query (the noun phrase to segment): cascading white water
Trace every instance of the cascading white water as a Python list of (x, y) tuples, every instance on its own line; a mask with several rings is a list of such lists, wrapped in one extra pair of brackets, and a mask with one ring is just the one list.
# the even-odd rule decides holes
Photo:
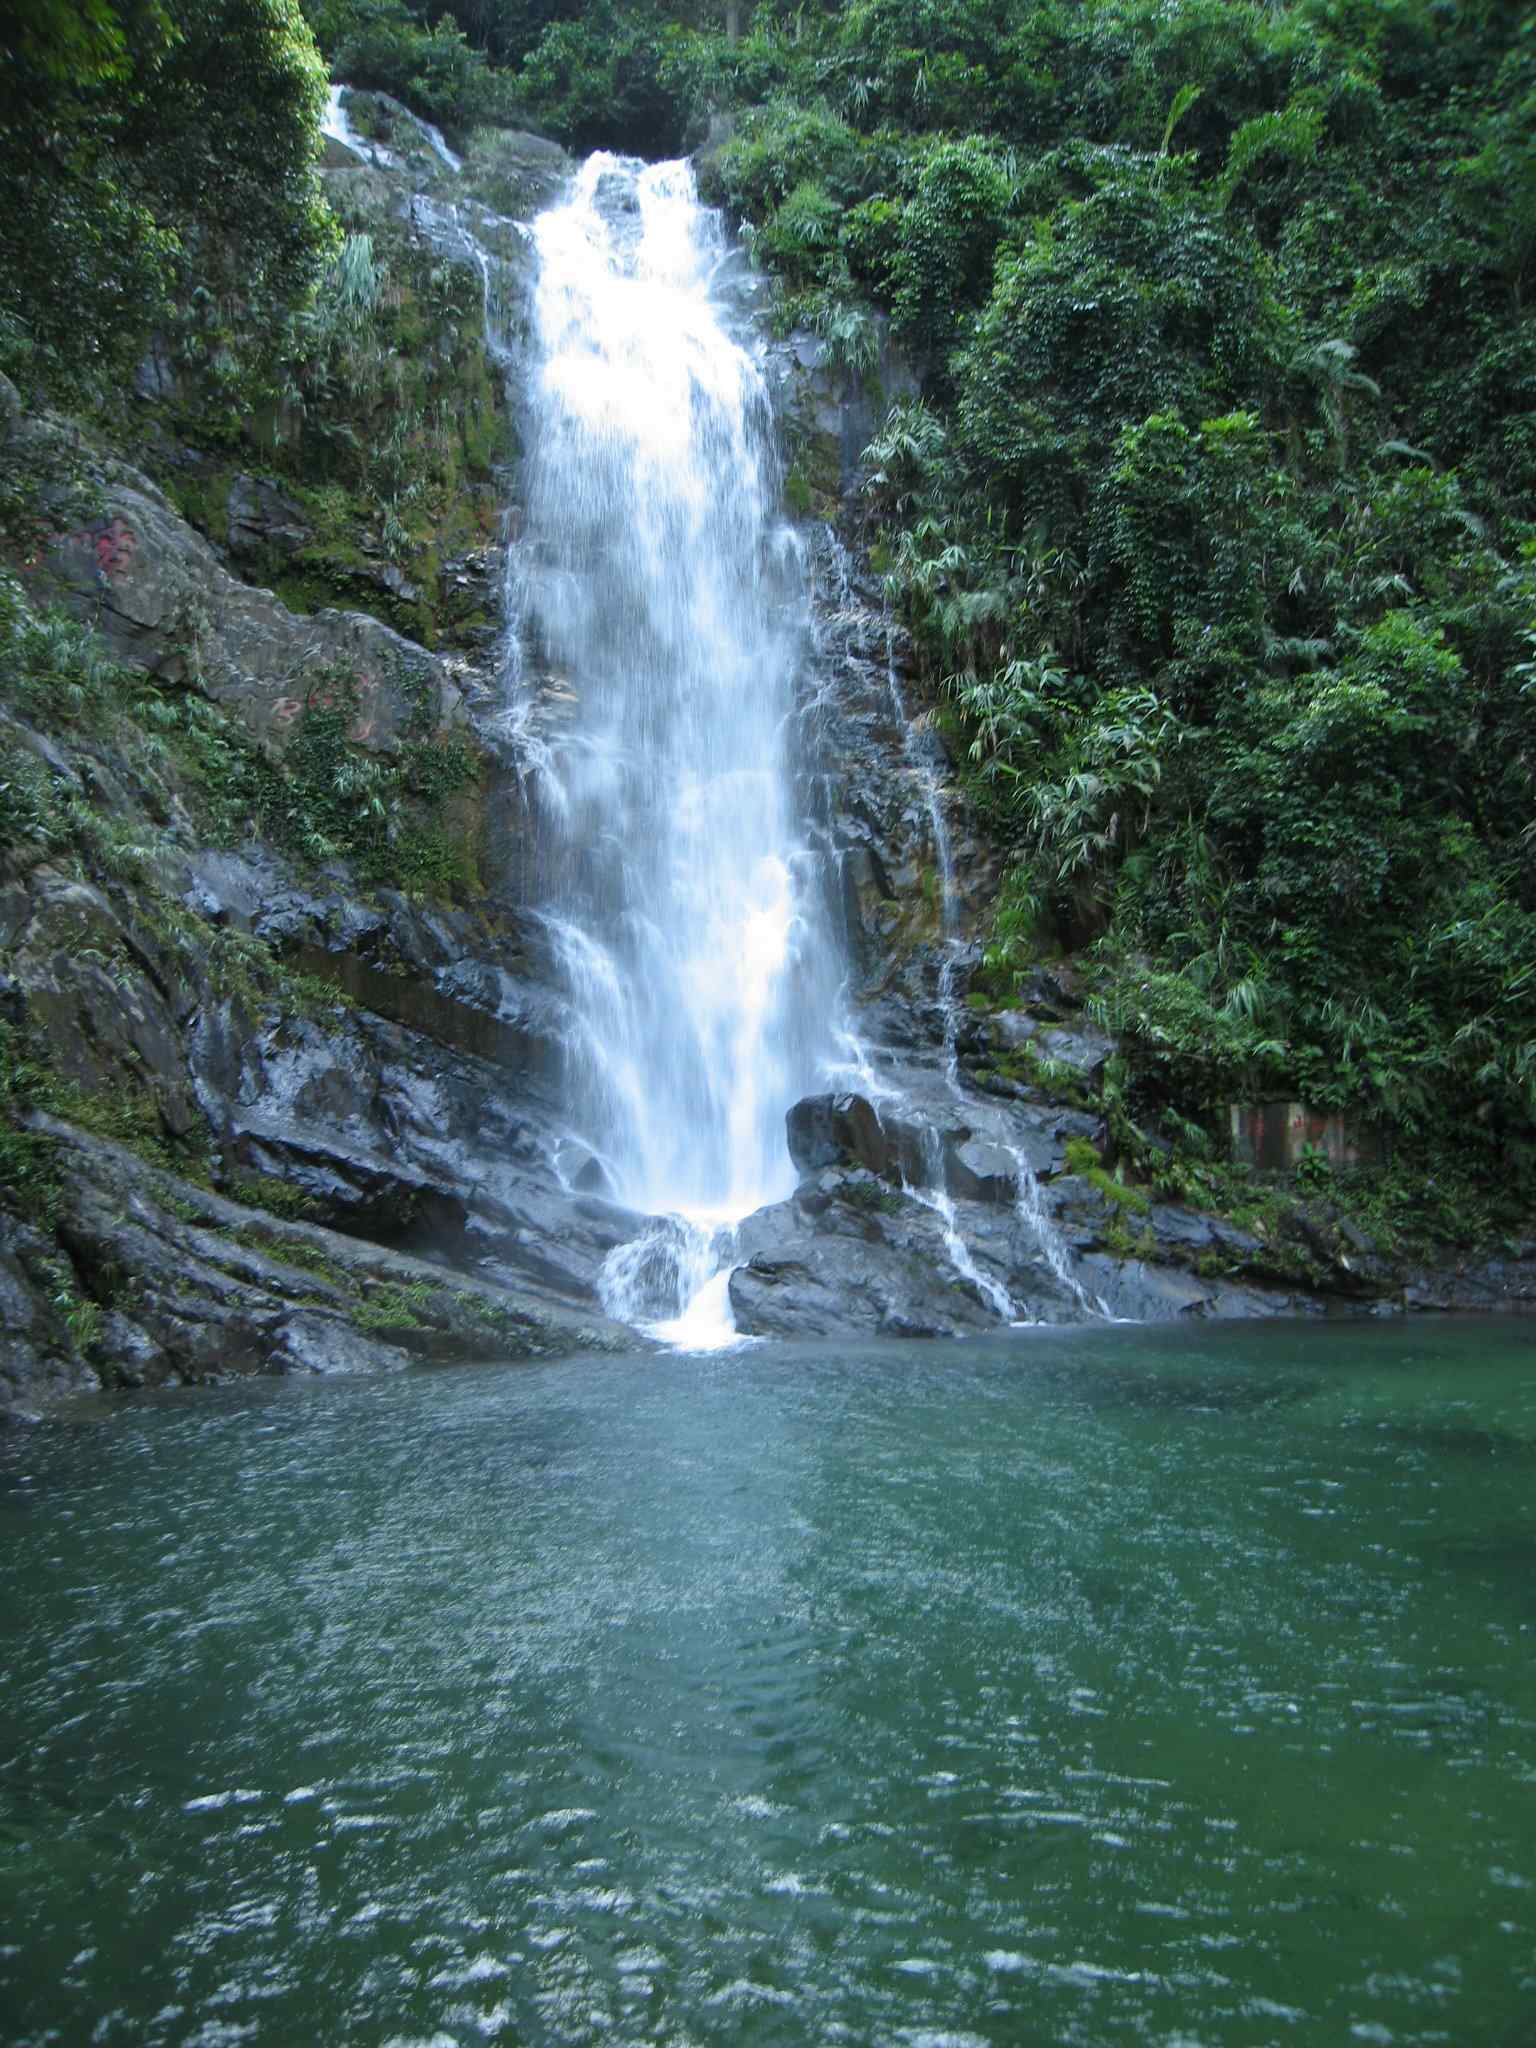
[[(915, 771), (928, 815), (938, 875), (943, 953), (938, 978), (947, 1082), (952, 1094), (963, 1103), (958, 1048), (959, 1005), (954, 985), (959, 947), (958, 900), (950, 841), (937, 772), (924, 734), (909, 720), (896, 665), (893, 637), (887, 629), (886, 683), (908, 763)], [(1102, 1302), (1090, 1297), (1072, 1272), (1068, 1252), (1046, 1209), (1040, 1185), (1027, 1157), (1018, 1146), (1004, 1145), (1014, 1159), (1017, 1212), (1037, 1242), (1046, 1267), (1086, 1315), (1109, 1315)], [(1005, 1288), (981, 1274), (957, 1229), (954, 1207), (945, 1190), (942, 1152), (933, 1146), (926, 1188), (909, 1187), (909, 1193), (941, 1217), (948, 1255), (961, 1276), (976, 1286), (1003, 1320), (1016, 1321), (1015, 1305)]]
[[(354, 128), (342, 103), (342, 93), (351, 89), (342, 84), (332, 84), (328, 93), (327, 104), (321, 120), (321, 132), (341, 143), (362, 159), (383, 168), (399, 168), (401, 160), (398, 153), (362, 135)], [(421, 136), (423, 142), (446, 168), (456, 174), (463, 169), (463, 161), (448, 145), (439, 128), (404, 109), (397, 109), (397, 117), (406, 119)]]
[[(813, 627), (802, 541), (777, 515), (779, 481), (766, 386), (715, 285), (731, 256), (716, 216), (699, 206), (688, 166), (595, 156), (534, 228), (490, 210), (455, 180), (412, 195), (410, 219), (438, 247), (478, 269), (489, 350), (509, 374), (522, 360), (523, 243), (536, 245), (526, 507), (509, 514), (509, 634), (503, 708), (497, 720), (536, 830), (534, 890), (572, 1001), (566, 1049), (575, 1145), (551, 1162), (653, 1219), (641, 1235), (610, 1254), (599, 1289), (610, 1312), (688, 1344), (717, 1341), (731, 1329), (727, 1289), (737, 1218), (792, 1191), (783, 1115), (797, 1097), (848, 1074), (872, 1102), (902, 1095), (879, 1076), (844, 1010), (843, 960), (830, 932), (822, 870), (836, 859), (823, 815), (815, 853), (796, 805), (795, 734), (812, 730), (831, 687), (826, 649)], [(958, 907), (933, 734), (909, 724), (888, 635), (886, 681), (908, 761), (921, 785), (937, 861), (944, 941), (939, 987), (948, 1083), (958, 1098)], [(910, 1193), (939, 1216), (950, 1263), (1007, 1321), (1008, 1291), (978, 1268), (959, 1229), (936, 1139), (932, 1169)], [(1023, 1155), (1017, 1154), (1020, 1210), (1053, 1272), (1091, 1313)], [(333, 85), (322, 128), (364, 161), (400, 170), (404, 157), (358, 133)], [(463, 168), (436, 129), (409, 117), (422, 143), (451, 174)], [(828, 533), (835, 591), (850, 603), (847, 557)], [(796, 705), (796, 682), (820, 676), (820, 690)]]
[(543, 807), (544, 913), (576, 1017), (568, 1052), (572, 1113), (605, 1162), (619, 1200), (639, 1210), (692, 1219), (694, 1236), (658, 1229), (643, 1256), (626, 1246), (610, 1260), (604, 1292), (613, 1311), (646, 1321), (680, 1311), (712, 1270), (698, 1248), (716, 1225), (789, 1193), (794, 1178), (785, 1143), (784, 1111), (814, 1084), (829, 1042), (839, 977), (813, 862), (798, 829), (789, 746), (807, 603), (798, 550), (780, 518), (770, 405), (757, 363), (731, 334), (710, 284), (727, 250), (717, 218), (699, 205), (687, 164), (647, 165), (599, 153), (584, 165), (565, 200), (538, 218), (527, 513), (516, 565), (515, 612), (536, 661), (574, 700), (549, 762), (560, 799)]

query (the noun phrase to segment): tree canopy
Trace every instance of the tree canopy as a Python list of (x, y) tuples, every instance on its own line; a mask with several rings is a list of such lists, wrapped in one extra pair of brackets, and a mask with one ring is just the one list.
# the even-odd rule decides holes
[(26, 377), (122, 376), (138, 357), (151, 330), (192, 298), (240, 301), (242, 328), (255, 335), (303, 292), (331, 247), (333, 232), (315, 177), (317, 132), (327, 73), (296, 0), (19, 0), (0, 96), (0, 346), (6, 366)]

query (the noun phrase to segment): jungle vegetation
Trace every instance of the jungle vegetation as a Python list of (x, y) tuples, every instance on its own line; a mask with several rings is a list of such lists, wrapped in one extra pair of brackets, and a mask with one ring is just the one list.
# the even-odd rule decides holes
[(662, 28), (662, 65), (693, 143), (714, 132), (706, 173), (778, 281), (781, 319), (818, 330), (851, 367), (878, 378), (884, 334), (923, 374), (923, 400), (891, 409), (871, 451), (866, 525), (976, 799), (1011, 857), (989, 953), (997, 984), (1052, 947), (1088, 957), (1102, 1016), (1124, 1036), (1129, 1132), (1199, 1133), (1232, 1097), (1293, 1096), (1388, 1124), (1408, 1160), (1454, 1162), (1488, 1186), (1531, 1189), (1536, 1087), (1536, 19), (1496, 0), (1042, 0), (861, 0), (829, 9), (760, 7), (736, 40), (709, 25)]

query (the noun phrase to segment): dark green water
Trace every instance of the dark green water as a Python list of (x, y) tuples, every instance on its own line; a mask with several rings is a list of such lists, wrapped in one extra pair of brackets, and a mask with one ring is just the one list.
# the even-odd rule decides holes
[(1, 1450), (0, 2035), (7, 2043), (266, 2044), (976, 2044), (1417, 2044), (1525, 2048), (1536, 2039), (1536, 1330), (1487, 1325), (1027, 1333), (989, 1345), (758, 1349), (728, 1356), (473, 1370), (362, 1383), (261, 1384), (147, 1401), (48, 1430)]

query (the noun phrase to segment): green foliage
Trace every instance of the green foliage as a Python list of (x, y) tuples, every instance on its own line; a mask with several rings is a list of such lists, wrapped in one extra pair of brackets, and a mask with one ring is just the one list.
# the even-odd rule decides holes
[(582, 9), (577, 18), (550, 22), (516, 73), (516, 89), (532, 120), (558, 139), (581, 149), (605, 146), (651, 156), (672, 155), (682, 144), (680, 109), (666, 80), (666, 37), (659, 11), (599, 3)]
[(991, 279), (993, 254), (1006, 231), (1019, 184), (1011, 151), (1000, 151), (975, 136), (936, 145), (921, 158), (900, 216), (900, 231), (885, 268), (891, 302), (898, 328), (925, 352), (942, 353), (959, 332), (967, 314), (984, 300)]
[(999, 72), (1007, 61), (1002, 39), (1012, 11), (1005, 6), (970, 0), (856, 0), (837, 15), (823, 71), (838, 86), (851, 117), (865, 127), (890, 122), (921, 131), (991, 126), (1001, 108)]
[[(868, 539), (916, 644), (928, 697), (1007, 860), (988, 957), (992, 987), (1049, 947), (1093, 948), (1100, 1013), (1125, 1035), (1124, 1132), (1184, 1130), (1167, 1173), (1223, 1174), (1193, 1139), (1232, 1095), (1286, 1093), (1394, 1124), (1405, 1159), (1465, 1159), (1461, 1196), (1487, 1222), (1476, 1182), (1530, 1189), (1536, 1085), (1536, 325), (1529, 295), (1536, 248), (1536, 31), (1522, 9), (1421, 0), (863, 0), (819, 10), (634, 0), (305, 0), (342, 74), (386, 88), (460, 134), (474, 121), (523, 118), (572, 142), (662, 153), (705, 141), (700, 173), (776, 280), (780, 323), (812, 326), (847, 372), (871, 379), (885, 327), (924, 374), (925, 402), (892, 409), (869, 449)], [(25, 0), (3, 99), (0, 360), (28, 378), (118, 375), (174, 302), (178, 343), (229, 446), (265, 435), (264, 454), (299, 495), (313, 537), (283, 585), (295, 600), (377, 602), (418, 638), (448, 629), (432, 585), (442, 551), (485, 535), (480, 500), (502, 432), (463, 280), (374, 219), (333, 242), (313, 203), (309, 152), (322, 81), (289, 1)], [(463, 888), (467, 851), (446, 825), (473, 762), (419, 734), (383, 760), (351, 747), (343, 678), (319, 679), (283, 767), (257, 760), (194, 699), (141, 691), (134, 700), (218, 831), (252, 815), (305, 859), (343, 852), (371, 875)], [(0, 830), (125, 876), (154, 866), (28, 755), (0, 773)], [(120, 716), (120, 686), (67, 644), (30, 640), (14, 684), (87, 736)], [(804, 449), (790, 474), (798, 509), (826, 513), (833, 497)], [(381, 559), (423, 594), (378, 597)], [(0, 518), (19, 554), (28, 513), (20, 497)]]
[[(1234, 1096), (1284, 1093), (1390, 1122), (1421, 1159), (1451, 1146), (1530, 1193), (1536, 1059), (1536, 689), (1531, 686), (1536, 327), (1521, 298), (1531, 259), (1529, 108), (1536, 37), (1497, 8), (1469, 12), (1447, 39), (1428, 5), (1180, 6), (1099, 0), (1014, 14), (910, 5), (848, 8), (813, 38), (826, 110), (808, 114), (791, 91), (741, 125), (721, 164), (727, 199), (766, 224), (800, 184), (844, 205), (834, 261), (825, 203), (812, 237), (760, 234), (756, 251), (791, 285), (886, 308), (928, 369), (928, 401), (894, 409), (865, 455), (877, 548), (978, 803), (1012, 856), (998, 903), (988, 973), (1002, 979), (1051, 944), (1098, 945), (1101, 1016), (1126, 1037), (1129, 1119), (1201, 1121)], [(943, 138), (920, 75), (942, 48), (986, 74)], [(881, 80), (864, 54), (906, 50)]]
[(241, 307), (240, 333), (259, 340), (308, 289), (330, 244), (332, 230), (315, 175), (315, 133), (325, 91), (325, 74), (296, 0), (94, 0), (73, 23), (52, 0), (23, 0), (21, 31), (0, 97), (0, 368), (61, 387), (91, 379), (102, 387), (127, 373), (154, 326), (173, 315), (232, 349), (237, 339), (230, 310)]
[(759, 222), (765, 219), (799, 186), (815, 184), (842, 208), (864, 197), (880, 161), (867, 140), (822, 106), (805, 106), (791, 99), (776, 99), (746, 115), (712, 167), (711, 180), (731, 211)]
[(1240, 225), (1188, 190), (1181, 174), (1160, 175), (1162, 159), (1095, 167), (1096, 188), (1032, 227), (1026, 240), (998, 257), (995, 286), (970, 340), (956, 359), (960, 460), (992, 495), (1005, 494), (1020, 518), (1058, 545), (1078, 519), (1080, 476), (1106, 460), (1125, 422), (1177, 411), (1208, 413), (1227, 392), (1264, 379), (1267, 361), (1281, 346), (1282, 321), (1267, 291), (1263, 255)]
[[(260, 1226), (241, 1226), (232, 1232), (235, 1241), (265, 1256), (315, 1276), (330, 1285), (346, 1291), (350, 1276), (315, 1245), (298, 1238), (274, 1238)], [(240, 1199), (279, 1215), (293, 1214), (287, 1200), (296, 1192), (283, 1182), (263, 1180), (262, 1187), (273, 1192), (277, 1200), (258, 1200), (252, 1192), (252, 1183), (244, 1184), (239, 1191)]]
[(1144, 1190), (1135, 1187), (1109, 1174), (1101, 1168), (1090, 1169), (1087, 1175), (1089, 1181), (1111, 1206), (1112, 1210), (1118, 1211), (1127, 1216), (1144, 1216), (1150, 1212), (1151, 1200)]
[(1226, 166), (1218, 190), (1227, 202), (1245, 179), (1262, 162), (1268, 170), (1277, 158), (1299, 166), (1314, 159), (1324, 126), (1324, 108), (1318, 96), (1307, 94), (1280, 111), (1263, 113), (1245, 122), (1234, 133), (1228, 147)]
[(156, 1166), (174, 1165), (178, 1172), (201, 1179), (207, 1171), (202, 1141), (195, 1134), (175, 1144), (168, 1139), (152, 1097), (140, 1088), (106, 1094), (92, 1091), (60, 1075), (51, 1049), (12, 1024), (0, 1019), (0, 1202), (31, 1223), (47, 1226), (53, 1222), (61, 1191), (54, 1140), (45, 1132), (25, 1127), (29, 1119), (38, 1114), (56, 1117), (96, 1136), (124, 1145)]
[[(229, 1191), (231, 1199), (279, 1217), (297, 1221), (313, 1221), (321, 1212), (321, 1205), (294, 1184), (269, 1176), (247, 1176), (231, 1180)], [(328, 1262), (321, 1263), (323, 1257), (296, 1239), (272, 1247), (272, 1255), (282, 1257), (290, 1263), (306, 1265), (331, 1277), (336, 1277)], [(253, 1236), (248, 1241), (259, 1246), (266, 1241)]]
[(1079, 1177), (1087, 1177), (1100, 1168), (1101, 1163), (1098, 1151), (1087, 1138), (1072, 1138), (1067, 1141), (1064, 1156), (1064, 1163), (1067, 1174)]
[(345, 670), (323, 669), (311, 680), (306, 703), (279, 767), (259, 774), (252, 811), (266, 835), (305, 861), (319, 863), (342, 857), (354, 863), (365, 879), (417, 892), (449, 897), (472, 891), (476, 881), (472, 849), (444, 827), (443, 810), (453, 797), (476, 781), (479, 763), (464, 739), (433, 734), (424, 710), (393, 756), (369, 754), (350, 737), (360, 709), (356, 682)]
[(483, 50), (474, 46), (461, 25), (442, 12), (428, 25), (402, 0), (349, 0), (349, 5), (324, 8), (319, 25), (337, 75), (359, 87), (387, 92), (426, 118), (461, 136), (471, 125), (514, 117), (517, 103), (507, 76), (492, 69)]
[(49, 1065), (12, 1025), (0, 1017), (0, 1200), (19, 1214), (41, 1225), (51, 1222), (60, 1194), (53, 1142), (44, 1134), (24, 1127), (24, 1120), (33, 1113), (51, 1107), (53, 1078)]
[(836, 253), (841, 209), (821, 185), (811, 180), (802, 180), (784, 198), (754, 239), (754, 247), (790, 285), (814, 283), (825, 278)]
[[(166, 688), (108, 658), (92, 631), (60, 615), (32, 612), (13, 581), (0, 578), (0, 626), (12, 608), (0, 700), (43, 731), (111, 741), (145, 781), (148, 802), (168, 810), (167, 768), (210, 839), (235, 844), (255, 825), (302, 862), (350, 859), (366, 880), (443, 898), (471, 893), (479, 886), (474, 843), (451, 816), (455, 798), (475, 784), (480, 764), (467, 740), (435, 731), (425, 693), (420, 694), (394, 753), (371, 754), (351, 736), (360, 711), (357, 684), (346, 669), (322, 668), (311, 677), (305, 704), (281, 762), (260, 750), (237, 720), (190, 690)], [(160, 833), (115, 818), (51, 773), (38, 757), (20, 750), (0, 778), (0, 847), (33, 845), (81, 859), (92, 871), (158, 889)], [(218, 933), (205, 945), (213, 971), (256, 988), (274, 965), (262, 947), (242, 962), (238, 933)]]
[(437, 1292), (428, 1282), (416, 1282), (403, 1285), (373, 1284), (351, 1309), (352, 1319), (361, 1329), (379, 1331), (418, 1329), (422, 1326), (420, 1311), (431, 1307)]
[[(511, 440), (502, 378), (486, 342), (480, 279), (471, 268), (447, 261), (403, 222), (365, 211), (343, 215), (347, 231), (309, 302), (282, 322), (263, 374), (229, 373), (188, 341), (176, 396), (156, 409), (166, 436), (151, 443), (151, 468), (184, 516), (222, 545), (231, 485), (240, 471), (261, 473), (292, 499), (310, 538), (296, 553), (277, 552), (245, 566), (298, 611), (338, 605), (373, 610), (406, 635), (432, 647), (463, 639), (487, 623), (471, 587), (443, 570), (454, 558), (490, 544), (497, 532), (498, 494), (493, 478)], [(220, 451), (194, 470), (172, 455), (156, 463), (155, 454), (187, 445)], [(115, 429), (135, 437), (143, 430), (140, 416), (117, 416)]]

